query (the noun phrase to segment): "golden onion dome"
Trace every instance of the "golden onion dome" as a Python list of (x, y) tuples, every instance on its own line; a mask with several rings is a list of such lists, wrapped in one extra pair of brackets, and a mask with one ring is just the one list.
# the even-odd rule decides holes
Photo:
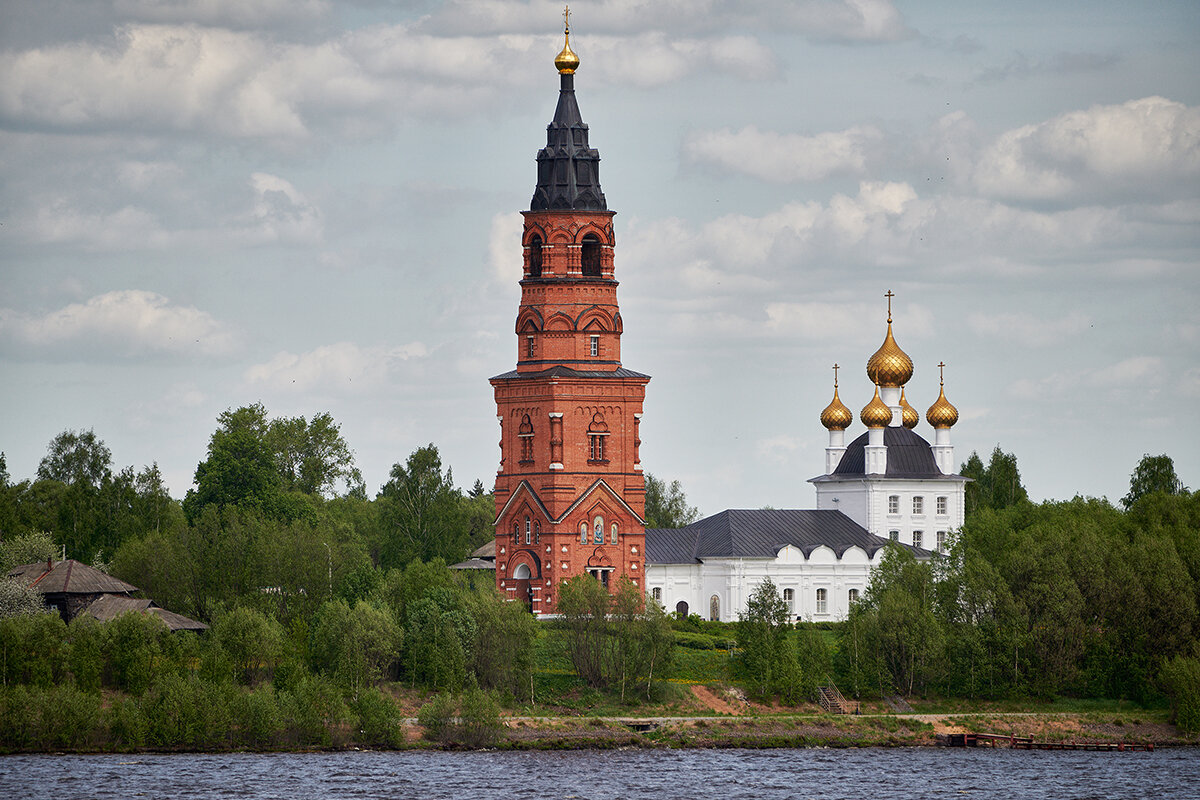
[(872, 355), (867, 364), (867, 375), (874, 383), (884, 387), (902, 387), (913, 375), (913, 361), (897, 344), (893, 336), (890, 315), (889, 316), (887, 334), (881, 347)]
[(579, 58), (571, 49), (569, 42), (569, 6), (564, 12), (565, 23), (564, 27), (565, 41), (563, 49), (555, 58), (555, 65), (560, 74), (573, 74), (578, 67), (580, 62)]
[(833, 399), (822, 412), (820, 418), (821, 423), (827, 430), (844, 430), (853, 423), (853, 412), (840, 400), (836, 384)]
[(861, 421), (869, 428), (883, 428), (889, 426), (893, 415), (891, 409), (881, 400), (877, 383), (873, 399), (862, 409), (860, 416)]
[(907, 402), (904, 389), (902, 388), (900, 400), (900, 404), (902, 409), (902, 423), (904, 427), (911, 430), (916, 427), (920, 420), (920, 415), (918, 411)]
[(938, 399), (930, 407), (926, 413), (926, 421), (936, 429), (948, 429), (958, 422), (958, 411), (944, 396), (944, 361), (938, 364), (939, 370), (939, 381), (940, 387)]

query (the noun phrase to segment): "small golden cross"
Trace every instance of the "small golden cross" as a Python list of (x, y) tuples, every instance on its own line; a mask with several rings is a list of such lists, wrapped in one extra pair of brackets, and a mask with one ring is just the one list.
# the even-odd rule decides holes
[(838, 386), (837, 374), (839, 366), (836, 362), (833, 366), (833, 368), (835, 375), (835, 390)]
[(891, 299), (895, 296), (893, 292), (889, 289), (885, 296), (887, 297), (888, 305), (888, 322), (891, 323), (892, 322)]
[(564, 7), (564, 32), (569, 34), (569, 5)]
[(944, 369), (945, 365), (944, 362), (939, 362), (938, 366), (939, 368), (939, 381), (940, 385), (944, 385)]

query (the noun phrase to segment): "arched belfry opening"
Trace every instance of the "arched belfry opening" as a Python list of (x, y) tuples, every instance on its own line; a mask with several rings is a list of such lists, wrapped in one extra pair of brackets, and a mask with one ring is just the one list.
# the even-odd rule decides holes
[(601, 277), (601, 241), (595, 234), (588, 234), (582, 239), (581, 258), (582, 275), (586, 277)]
[(534, 278), (541, 277), (542, 273), (543, 257), (543, 242), (541, 236), (535, 234), (530, 241), (529, 250), (529, 277)]

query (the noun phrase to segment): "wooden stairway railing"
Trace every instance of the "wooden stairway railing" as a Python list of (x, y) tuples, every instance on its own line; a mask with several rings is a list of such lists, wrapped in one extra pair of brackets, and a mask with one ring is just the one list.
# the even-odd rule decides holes
[(826, 712), (834, 714), (848, 714), (859, 713), (859, 701), (849, 701), (845, 699), (835, 685), (819, 686), (819, 703)]

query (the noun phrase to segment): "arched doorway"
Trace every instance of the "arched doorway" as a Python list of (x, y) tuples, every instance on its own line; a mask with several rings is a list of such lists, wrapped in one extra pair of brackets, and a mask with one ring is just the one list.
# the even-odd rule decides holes
[(710, 599), (710, 619), (713, 621), (720, 621), (720, 603), (719, 596), (714, 594)]
[(523, 603), (528, 610), (532, 611), (531, 572), (527, 564), (521, 563), (513, 571), (513, 579), (516, 585), (515, 592), (514, 592), (516, 599)]
[(686, 618), (689, 613), (689, 606), (687, 602), (683, 600), (677, 602), (675, 609), (677, 615), (682, 619)]

